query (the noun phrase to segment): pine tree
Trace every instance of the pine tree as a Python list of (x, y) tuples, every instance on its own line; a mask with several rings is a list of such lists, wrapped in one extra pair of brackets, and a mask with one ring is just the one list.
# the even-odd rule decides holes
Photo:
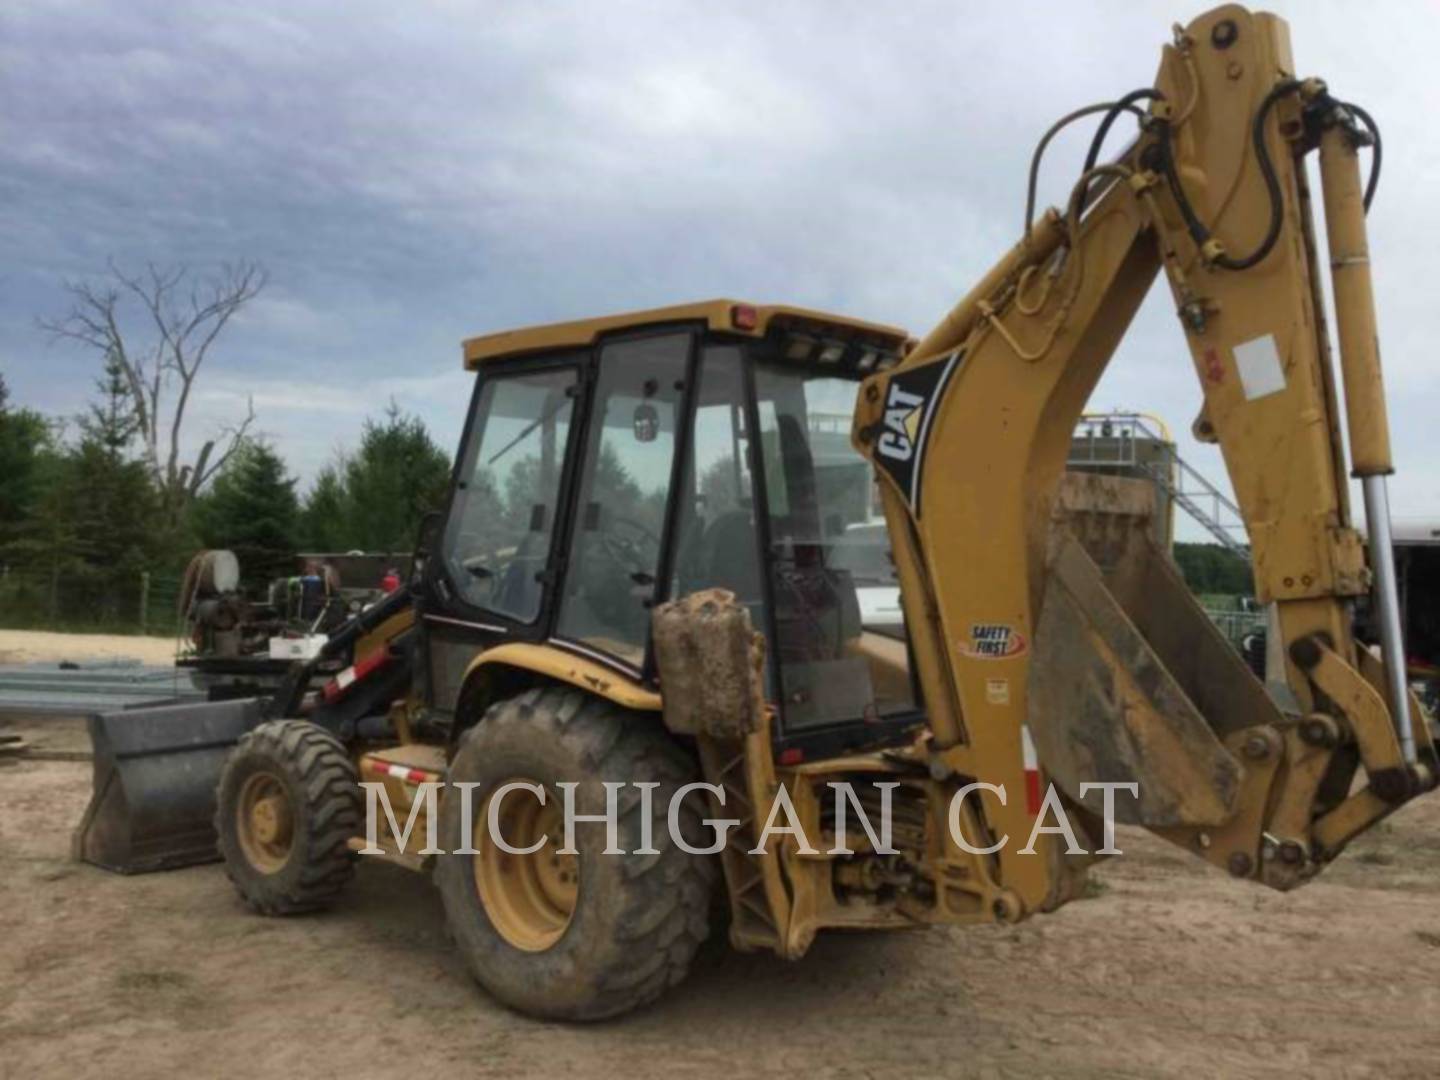
[(414, 546), (418, 524), (427, 511), (442, 508), (448, 488), (450, 472), (449, 456), (432, 439), (420, 418), (402, 413), (392, 401), (381, 422), (366, 420), (357, 452), (345, 463), (343, 474), (345, 493), (345, 548), (379, 552), (406, 552)]
[(339, 552), (353, 549), (348, 533), (348, 497), (342, 476), (346, 461), (342, 458), (338, 463), (325, 466), (316, 477), (314, 484), (305, 499), (300, 522), (300, 540), (306, 550), (313, 552)]
[(106, 363), (103, 377), (94, 383), (101, 394), (100, 400), (91, 404), (87, 413), (79, 418), (79, 425), (83, 435), (94, 442), (114, 460), (119, 460), (127, 456), (140, 430), (140, 425), (121, 364), (113, 358)]
[(159, 515), (158, 498), (148, 471), (132, 452), (136, 428), (118, 367), (111, 365), (97, 385), (101, 397), (79, 421), (80, 441), (62, 452), (52, 452), (35, 460), (38, 493), (6, 550), (45, 594), (34, 605), (47, 621), (107, 625), (129, 625), (138, 611), (142, 575), (153, 566), (158, 548), (156, 521)]
[(0, 558), (8, 545), (18, 540), (43, 491), (44, 474), (55, 451), (52, 428), (41, 415), (29, 409), (12, 409), (8, 407), (9, 392), (0, 374)]
[(157, 495), (145, 464), (118, 451), (114, 429), (104, 428), (86, 435), (69, 458), (66, 478), (60, 488), (63, 526), (72, 532), (70, 551), (76, 562), (69, 577), (66, 606), (77, 616), (95, 615), (103, 622), (125, 622), (137, 612), (141, 575), (151, 568), (160, 542), (156, 526), (161, 512)]
[(68, 580), (67, 605), (75, 615), (97, 615), (102, 622), (123, 622), (137, 613), (141, 575), (150, 567), (160, 546), (157, 525), (160, 514), (159, 498), (148, 470), (133, 452), (138, 427), (121, 366), (112, 359), (96, 384), (100, 397), (78, 421), (81, 440), (69, 457), (67, 475), (61, 487), (66, 523), (74, 538), (71, 549), (78, 562)]
[(195, 505), (194, 524), (205, 547), (232, 549), (240, 561), (244, 583), (254, 587), (291, 572), (297, 547), (300, 521), (296, 482), (277, 453), (263, 442), (248, 440), (226, 464), (209, 491)]

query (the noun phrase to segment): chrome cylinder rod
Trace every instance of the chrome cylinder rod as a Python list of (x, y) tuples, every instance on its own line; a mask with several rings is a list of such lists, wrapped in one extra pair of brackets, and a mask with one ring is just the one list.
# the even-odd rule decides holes
[(1408, 688), (1386, 477), (1382, 475), (1366, 475), (1361, 480), (1366, 513), (1370, 560), (1373, 576), (1373, 604), (1381, 640), (1384, 667), (1393, 720), (1404, 760), (1410, 764), (1416, 764), (1417, 756), (1410, 709)]

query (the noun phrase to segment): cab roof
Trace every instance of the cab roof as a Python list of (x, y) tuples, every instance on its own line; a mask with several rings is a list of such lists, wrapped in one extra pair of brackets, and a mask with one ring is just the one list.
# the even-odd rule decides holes
[(819, 340), (863, 345), (898, 357), (912, 340), (902, 329), (807, 309), (783, 305), (759, 305), (728, 299), (714, 299), (607, 316), (533, 326), (470, 338), (463, 342), (464, 367), (474, 371), (482, 364), (536, 352), (589, 346), (604, 333), (665, 323), (704, 322), (710, 330), (763, 338), (773, 329), (812, 336)]

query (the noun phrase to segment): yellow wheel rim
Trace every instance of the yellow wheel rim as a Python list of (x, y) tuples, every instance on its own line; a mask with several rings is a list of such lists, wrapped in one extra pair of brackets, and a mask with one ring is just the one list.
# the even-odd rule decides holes
[(242, 786), (236, 808), (236, 833), (244, 856), (253, 867), (266, 874), (276, 873), (289, 861), (294, 845), (294, 817), (293, 808), (285, 786), (279, 777), (271, 773), (259, 772), (248, 777)]
[(579, 886), (579, 856), (559, 854), (563, 841), (563, 807), (558, 794), (547, 789), (544, 807), (530, 791), (510, 790), (501, 803), (497, 820), (500, 836), (511, 848), (528, 849), (545, 837), (545, 843), (530, 854), (512, 854), (492, 843), (488, 829), (491, 796), (487, 798), (475, 825), (473, 872), (477, 894), (492, 924), (508, 943), (522, 950), (536, 952), (550, 948), (562, 937), (574, 914)]

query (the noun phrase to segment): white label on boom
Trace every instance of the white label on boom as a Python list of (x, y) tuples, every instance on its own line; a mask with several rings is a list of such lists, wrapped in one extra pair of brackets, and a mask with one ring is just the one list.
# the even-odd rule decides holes
[(1285, 389), (1285, 378), (1274, 336), (1267, 334), (1236, 346), (1233, 352), (1246, 401), (1252, 401)]

